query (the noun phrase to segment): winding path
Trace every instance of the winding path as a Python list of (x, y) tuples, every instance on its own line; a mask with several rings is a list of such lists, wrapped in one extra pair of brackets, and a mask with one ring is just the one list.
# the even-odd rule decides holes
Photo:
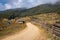
[(25, 29), (21, 32), (19, 32), (19, 33), (8, 37), (3, 39), (4, 40), (38, 40), (40, 32), (39, 34), (39, 30), (36, 26), (29, 22), (30, 23), (26, 23), (27, 25), (26, 29)]

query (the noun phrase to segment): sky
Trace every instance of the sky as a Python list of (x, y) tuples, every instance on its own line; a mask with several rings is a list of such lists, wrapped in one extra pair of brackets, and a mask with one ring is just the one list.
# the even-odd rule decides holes
[(54, 3), (58, 1), (59, 0), (0, 0), (0, 11), (11, 9), (18, 8), (25, 8), (23, 7), (28, 8), (29, 8), (37, 6), (41, 4), (50, 3)]

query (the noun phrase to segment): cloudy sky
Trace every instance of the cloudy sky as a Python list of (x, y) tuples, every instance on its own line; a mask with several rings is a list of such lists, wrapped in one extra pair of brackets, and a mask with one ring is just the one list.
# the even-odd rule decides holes
[(11, 9), (15, 8), (19, 8), (23, 7), (30, 8), (41, 4), (48, 3), (54, 3), (59, 0), (0, 0), (0, 11), (3, 10)]

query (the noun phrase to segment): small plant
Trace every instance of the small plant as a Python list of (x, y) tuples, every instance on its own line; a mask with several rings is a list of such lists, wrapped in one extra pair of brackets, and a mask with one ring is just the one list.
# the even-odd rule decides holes
[(55, 40), (60, 40), (59, 38), (55, 36), (54, 39)]

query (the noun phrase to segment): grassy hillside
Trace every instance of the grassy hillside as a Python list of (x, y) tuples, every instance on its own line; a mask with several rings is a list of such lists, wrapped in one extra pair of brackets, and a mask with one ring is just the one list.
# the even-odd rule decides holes
[[(32, 23), (38, 26), (38, 28), (41, 28), (39, 29), (43, 28), (45, 34), (47, 34), (47, 38), (48, 36), (51, 40), (60, 40), (59, 38), (60, 38), (59, 34), (60, 36), (60, 25), (59, 27), (60, 23), (60, 14), (56, 13), (47, 13), (49, 14), (43, 13), (43, 14), (35, 15), (31, 17), (32, 19)], [(58, 22), (58, 23), (57, 24), (57, 22)], [(56, 26), (53, 26), (54, 25)], [(55, 36), (54, 37), (54, 35), (55, 35)], [(52, 38), (53, 39), (51, 39), (51, 38)]]
[(56, 13), (47, 13), (49, 14), (44, 13), (45, 14), (43, 14), (36, 15), (32, 16), (42, 21), (45, 21), (51, 24), (54, 24), (52, 23), (60, 20), (60, 14)]
[(3, 18), (8, 18), (13, 15), (15, 16), (13, 17), (21, 17), (33, 15), (44, 13), (60, 13), (60, 2), (56, 2), (58, 3), (52, 4), (47, 3), (49, 4), (43, 4), (29, 9), (23, 8), (13, 9), (0, 12), (0, 17)]

